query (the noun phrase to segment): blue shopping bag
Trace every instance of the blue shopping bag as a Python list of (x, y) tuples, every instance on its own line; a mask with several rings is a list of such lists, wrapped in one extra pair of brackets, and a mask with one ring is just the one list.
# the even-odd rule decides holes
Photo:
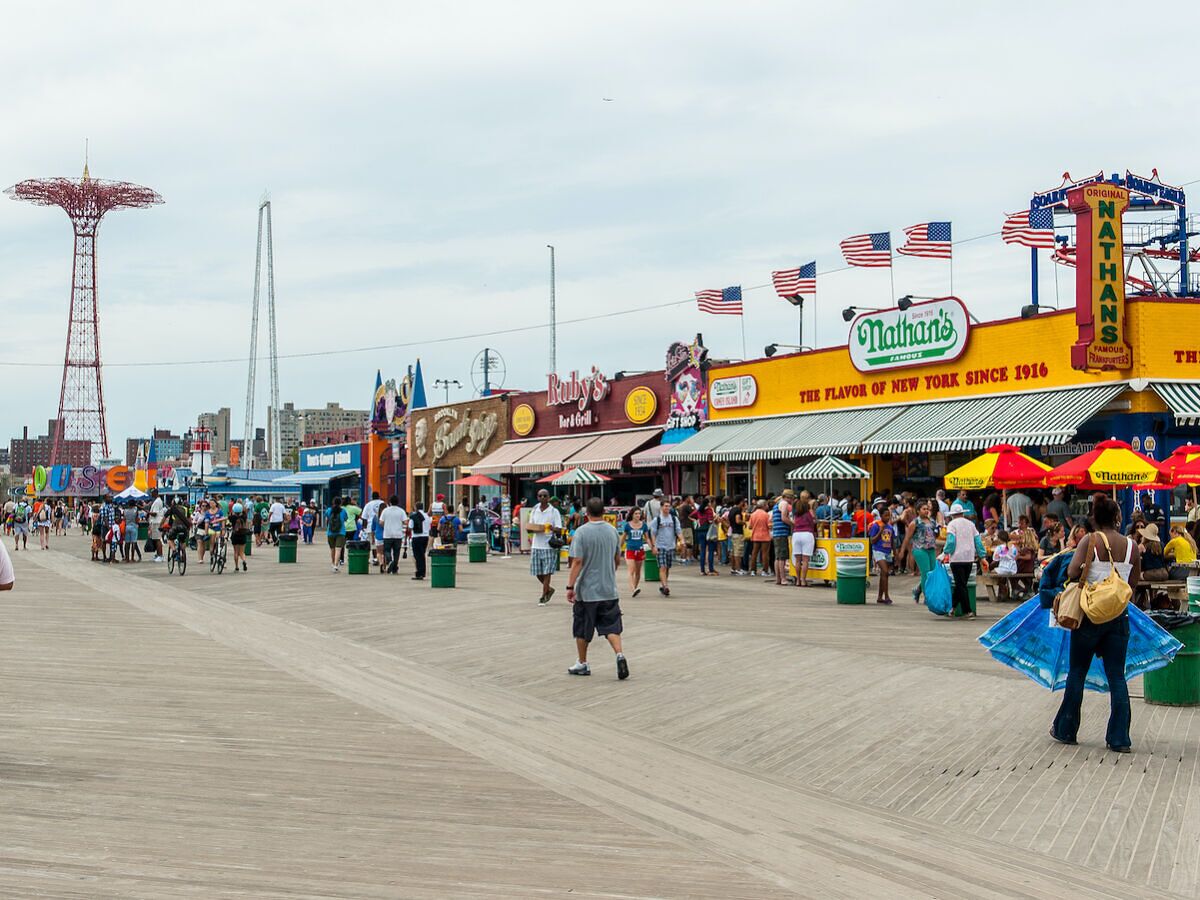
[(935, 615), (944, 616), (950, 613), (953, 605), (952, 587), (949, 573), (943, 565), (935, 564), (926, 577), (924, 587), (926, 606)]

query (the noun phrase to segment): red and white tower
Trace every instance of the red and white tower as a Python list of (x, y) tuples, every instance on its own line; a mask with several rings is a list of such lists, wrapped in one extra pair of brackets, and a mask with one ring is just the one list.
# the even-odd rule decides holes
[(45, 206), (60, 206), (71, 220), (74, 232), (74, 259), (70, 310), (56, 433), (50, 463), (57, 464), (63, 440), (90, 440), (105, 458), (109, 455), (105, 408), (103, 396), (96, 282), (96, 233), (102, 217), (111, 210), (125, 208), (142, 208), (163, 202), (154, 190), (134, 184), (91, 179), (85, 164), (81, 180), (58, 178), (22, 181), (5, 192), (14, 199)]

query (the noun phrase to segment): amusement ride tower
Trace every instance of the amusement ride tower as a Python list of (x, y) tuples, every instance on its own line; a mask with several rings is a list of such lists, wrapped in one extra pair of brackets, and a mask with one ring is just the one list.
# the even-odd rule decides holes
[(96, 283), (96, 234), (102, 217), (111, 210), (126, 208), (142, 208), (161, 203), (163, 199), (151, 189), (130, 183), (91, 179), (86, 162), (81, 179), (55, 178), (23, 181), (5, 191), (13, 199), (45, 206), (58, 206), (66, 212), (72, 223), (74, 232), (74, 256), (70, 311), (57, 420), (50, 463), (57, 464), (64, 439), (90, 440), (104, 458), (109, 452), (102, 382)]

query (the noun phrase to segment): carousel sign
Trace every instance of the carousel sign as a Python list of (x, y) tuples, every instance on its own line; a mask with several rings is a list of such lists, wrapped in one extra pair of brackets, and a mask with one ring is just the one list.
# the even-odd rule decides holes
[(931, 301), (914, 304), (905, 310), (897, 308), (862, 314), (855, 319), (850, 330), (849, 350), (852, 363), (859, 371), (869, 373), (912, 366), (953, 361), (962, 355), (966, 347), (969, 330), (969, 319), (964, 305), (957, 298), (947, 297)]

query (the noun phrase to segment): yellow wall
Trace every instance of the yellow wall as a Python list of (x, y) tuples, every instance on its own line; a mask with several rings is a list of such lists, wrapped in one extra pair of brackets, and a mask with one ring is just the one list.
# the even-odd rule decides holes
[[(972, 326), (964, 354), (954, 362), (891, 370), (871, 375), (856, 370), (845, 346), (796, 355), (713, 367), (709, 379), (751, 374), (757, 381), (757, 399), (753, 406), (709, 411), (711, 421), (987, 395), (1006, 392), (1087, 385), (1139, 378), (1167, 380), (1200, 379), (1200, 304), (1190, 301), (1132, 300), (1127, 303), (1126, 333), (1133, 350), (1133, 370), (1083, 373), (1070, 367), (1070, 348), (1078, 337), (1073, 308), (1023, 321), (1018, 319)], [(1161, 403), (1142, 394), (1137, 411), (1160, 411)]]

